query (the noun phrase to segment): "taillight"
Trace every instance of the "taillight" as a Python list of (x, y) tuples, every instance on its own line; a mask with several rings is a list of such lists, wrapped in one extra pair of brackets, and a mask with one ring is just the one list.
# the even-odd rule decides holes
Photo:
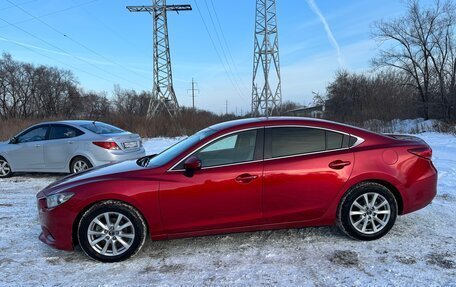
[(119, 146), (114, 142), (112, 141), (109, 141), (105, 142), (93, 142), (93, 144), (103, 148), (105, 149), (112, 150), (120, 150)]
[(408, 151), (413, 154), (426, 159), (431, 160), (432, 158), (432, 149), (429, 147), (421, 147), (423, 148), (419, 148), (409, 149)]

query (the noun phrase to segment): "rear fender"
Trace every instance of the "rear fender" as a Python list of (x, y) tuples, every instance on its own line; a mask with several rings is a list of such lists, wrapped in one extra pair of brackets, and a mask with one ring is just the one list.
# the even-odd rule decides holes
[(73, 160), (77, 157), (83, 157), (87, 159), (91, 164), (93, 167), (98, 166), (95, 163), (95, 162), (89, 154), (85, 152), (78, 151), (75, 155), (71, 157), (67, 164), (68, 172), (70, 172), (70, 166)]
[(388, 174), (379, 172), (367, 172), (362, 174), (358, 174), (350, 178), (345, 184), (343, 188), (342, 188), (334, 199), (327, 211), (323, 217), (329, 220), (335, 220), (338, 207), (341, 200), (344, 195), (353, 187), (362, 182), (369, 182), (367, 181), (382, 183), (380, 182), (385, 182), (393, 186), (398, 192), (401, 197), (402, 201), (404, 197), (404, 192), (401, 192), (402, 188), (402, 184), (399, 180)]

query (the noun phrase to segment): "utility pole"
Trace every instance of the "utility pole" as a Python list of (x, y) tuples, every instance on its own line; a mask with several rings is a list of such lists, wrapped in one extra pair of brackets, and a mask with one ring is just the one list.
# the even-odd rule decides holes
[(192, 101), (192, 106), (194, 110), (195, 108), (195, 92), (199, 92), (199, 89), (195, 89), (195, 85), (197, 85), (197, 83), (193, 81), (195, 80), (192, 77), (192, 88), (187, 91), (191, 91)]
[(252, 93), (252, 116), (268, 116), (279, 109), (282, 100), (279, 55), (278, 32), (276, 12), (276, 0), (256, 0), (255, 32), (254, 39), (254, 61), (253, 70)]
[(191, 5), (166, 5), (166, 0), (153, 0), (153, 6), (126, 6), (130, 12), (147, 12), (153, 16), (153, 68), (154, 72), (152, 96), (148, 110), (148, 117), (165, 112), (172, 116), (179, 112), (179, 106), (173, 85), (168, 33), (167, 16), (167, 11), (187, 11), (192, 10)]
[(225, 114), (228, 114), (228, 100), (226, 100), (225, 106), (225, 110), (226, 110)]

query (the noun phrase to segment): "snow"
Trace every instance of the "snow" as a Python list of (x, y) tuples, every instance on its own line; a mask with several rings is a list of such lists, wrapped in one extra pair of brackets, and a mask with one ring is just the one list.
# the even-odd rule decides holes
[[(418, 118), (416, 119), (404, 119), (406, 120), (395, 119), (391, 121), (386, 122), (374, 119), (364, 122), (364, 127), (368, 129), (373, 130), (384, 133), (392, 133), (413, 134), (427, 132), (440, 132), (445, 124), (438, 120), (431, 119), (429, 120), (425, 120), (422, 118)], [(453, 130), (456, 128), (447, 127)]]
[[(245, 233), (162, 241), (148, 241), (138, 255), (125, 262), (105, 264), (89, 260), (78, 247), (74, 253), (52, 249), (38, 240), (40, 229), (37, 214), (35, 194), (61, 175), (25, 174), (0, 181), (0, 286), (79, 285), (101, 286), (122, 285), (159, 285), (163, 286), (188, 285), (255, 285), (332, 285), (336, 286), (395, 285), (409, 286), (414, 285), (456, 285), (456, 187), (456, 137), (451, 135), (428, 132), (417, 135), (430, 144), (434, 151), (434, 162), (439, 172), (438, 193), (432, 204), (417, 212), (399, 217), (395, 225), (388, 235), (379, 240), (368, 242), (355, 241), (345, 236), (335, 227), (321, 227)], [(149, 153), (154, 153), (181, 139), (158, 138), (145, 141), (145, 146)]]
[(147, 139), (143, 139), (143, 145), (146, 151), (146, 154), (155, 154), (160, 152), (164, 149), (186, 138), (187, 137), (166, 138), (161, 137), (159, 138)]

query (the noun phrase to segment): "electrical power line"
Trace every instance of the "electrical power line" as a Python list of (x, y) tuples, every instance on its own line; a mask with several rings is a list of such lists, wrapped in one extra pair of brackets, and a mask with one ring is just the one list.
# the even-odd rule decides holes
[(122, 80), (122, 81), (129, 82), (135, 85), (139, 85), (136, 83), (134, 83), (128, 80), (118, 76), (106, 70), (99, 67), (80, 57), (73, 55), (72, 54), (57, 46), (43, 39), (12, 23), (2, 18), (0, 18), (0, 20), (14, 27), (19, 30), (36, 39), (56, 49), (66, 55), (74, 58), (89, 65), (110, 75)]
[[(57, 59), (44, 54), (37, 51), (36, 50), (37, 47), (33, 48), (32, 45), (30, 45), (23, 43), (18, 42), (4, 37), (0, 36), (0, 39), (2, 39), (6, 40), (11, 43), (26, 49), (41, 56), (49, 59), (64, 65), (72, 69), (72, 70), (76, 70), (86, 74), (92, 76), (110, 83), (112, 83), (112, 81), (108, 79), (93, 73), (84, 70), (73, 66), (66, 63)], [(41, 50), (45, 50), (44, 48)]]
[[(87, 9), (81, 5), (80, 4), (79, 9), (89, 16), (90, 18), (96, 22), (106, 30), (116, 37), (120, 40), (122, 44), (127, 44), (133, 50), (138, 50), (139, 45), (134, 45), (130, 38), (128, 39), (111, 27), (105, 22), (101, 20), (101, 18), (96, 16)], [(76, 4), (75, 0), (71, 1)], [(150, 77), (146, 78), (150, 80)], [(151, 73), (146, 73), (149, 74)]]
[(234, 72), (233, 71), (230, 61), (228, 59), (227, 54), (223, 45), (217, 28), (213, 19), (211, 11), (207, 2), (207, 0), (204, 0), (209, 16), (212, 26), (215, 32), (216, 37), (220, 47), (221, 51), (223, 55), (229, 71), (232, 75), (234, 81), (238, 89), (242, 92), (242, 89), (241, 89)]
[(211, 1), (212, 10), (214, 11), (215, 18), (221, 33), (222, 37), (223, 40), (230, 59), (234, 68), (236, 74), (240, 83), (243, 87), (244, 89), (249, 90), (245, 83), (240, 76), (240, 74), (231, 52), (230, 46), (229, 46), (224, 33), (221, 23), (219, 19), (218, 14), (215, 8), (215, 6), (213, 0), (209, 0)]
[[(74, 43), (85, 49), (90, 52), (106, 61), (111, 63), (112, 64), (129, 71), (137, 75), (146, 79), (150, 79), (125, 66), (114, 61), (95, 51), (89, 47), (82, 43), (74, 39), (68, 35), (62, 32), (46, 22), (41, 19), (38, 18), (21, 7), (16, 5), (11, 1), (7, 0), (10, 4), (15, 5), (15, 7), (19, 9), (23, 12), (32, 17), (55, 32), (65, 37)], [(137, 85), (137, 83), (132, 82), (128, 80), (127, 81), (133, 84)]]
[[(23, 5), (38, 1), (39, 0), (30, 0), (28, 1), (23, 2), (21, 3), (16, 4), (18, 5)], [(15, 6), (8, 6), (6, 7), (0, 8), (0, 11), (7, 10), (13, 8), (15, 8)]]
[[(13, 23), (17, 25), (35, 20), (37, 19), (35, 18), (43, 18), (49, 16), (58, 14), (64, 12), (90, 4), (96, 2), (101, 1), (99, 0), (92, 0), (90, 1), (84, 2), (73, 6), (58, 10), (44, 14), (34, 17), (33, 17), (23, 20), (16, 22)], [(21, 3), (23, 4), (14, 4), (5, 9), (16, 8), (25, 3)], [(7, 26), (0, 26), (0, 28), (8, 27), (9, 25)], [(29, 1), (32, 2), (37, 0), (32, 0), (34, 1)], [(4, 9), (0, 9), (0, 11), (2, 10)]]
[(236, 86), (223, 60), (217, 48), (213, 38), (205, 21), (198, 4), (196, 0), (194, 0), (198, 12), (208, 35), (215, 51), (223, 67), (228, 78), (235, 89), (239, 97), (244, 100), (246, 98), (244, 98), (242, 93)]

